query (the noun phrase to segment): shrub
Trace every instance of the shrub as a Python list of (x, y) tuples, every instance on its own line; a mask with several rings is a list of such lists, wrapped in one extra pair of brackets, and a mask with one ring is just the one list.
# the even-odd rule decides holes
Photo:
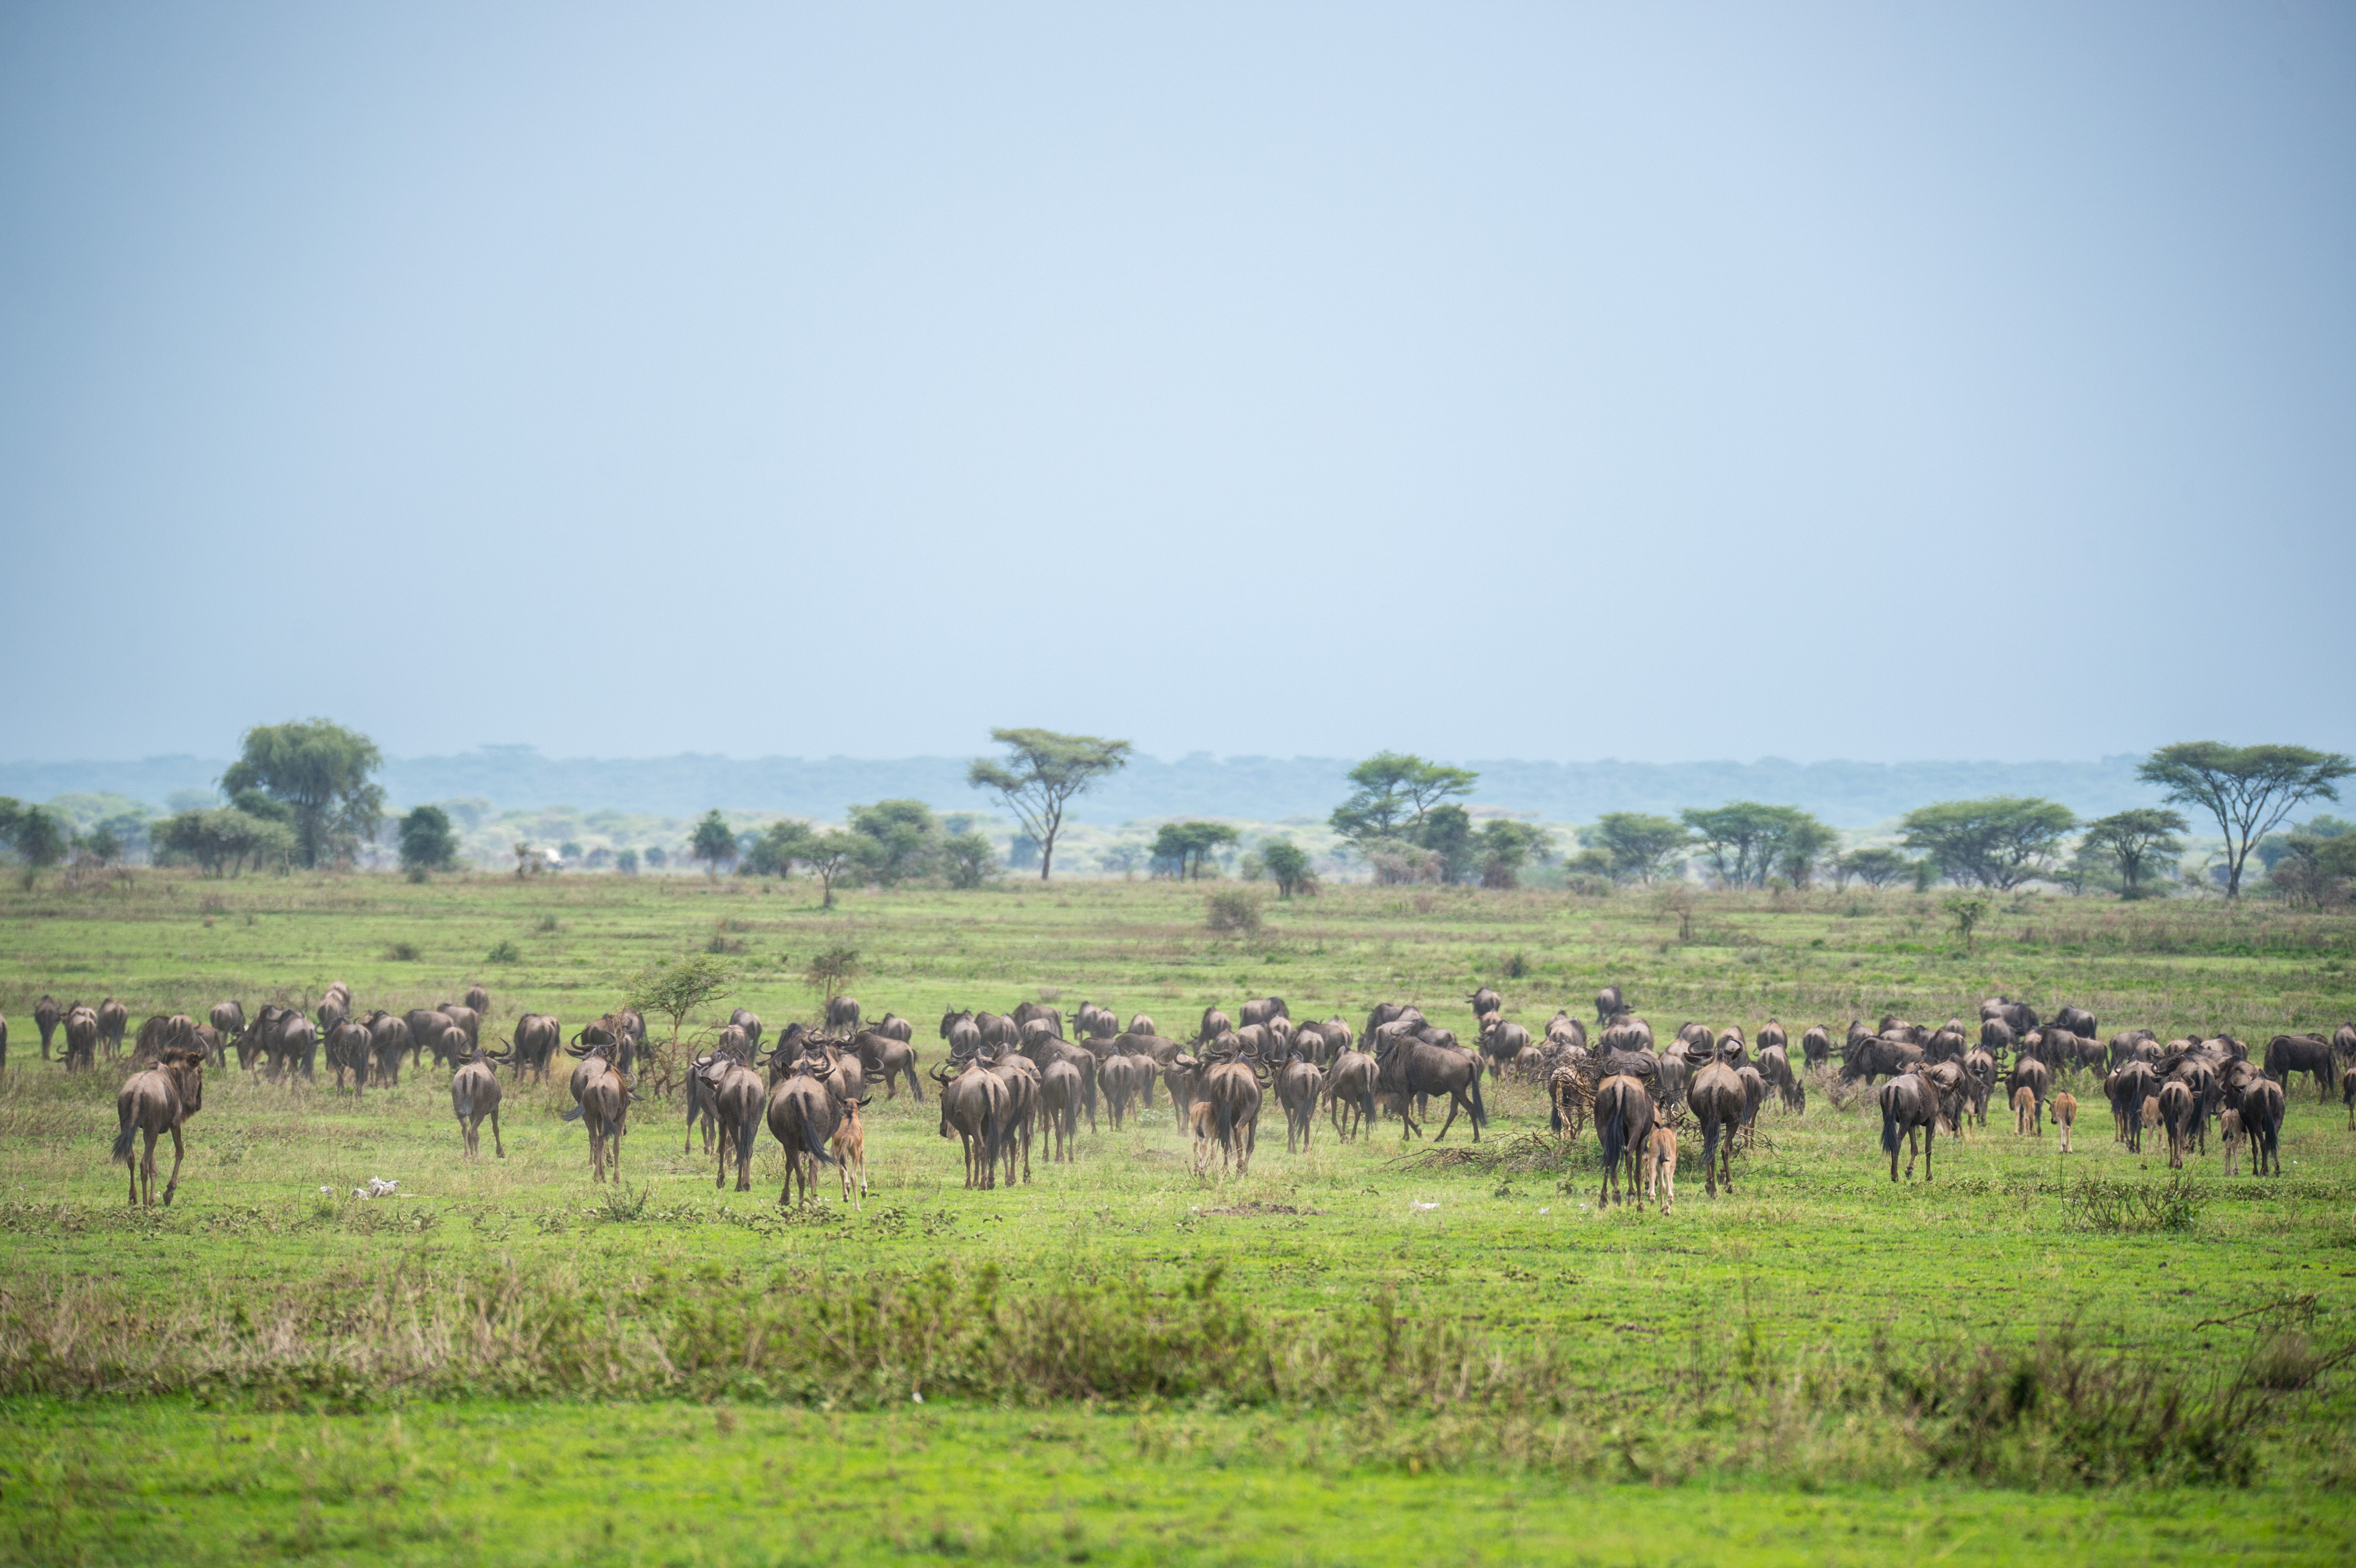
[(387, 953), (388, 960), (398, 962), (417, 962), (423, 959), (422, 950), (414, 944), (404, 940), (391, 944)]
[(491, 948), (487, 955), (487, 961), (495, 964), (506, 965), (520, 962), (522, 955), (512, 940), (502, 939)]
[(1230, 932), (1246, 935), (1257, 933), (1263, 928), (1261, 895), (1254, 891), (1238, 888), (1212, 893), (1206, 901), (1207, 924), (1214, 932)]

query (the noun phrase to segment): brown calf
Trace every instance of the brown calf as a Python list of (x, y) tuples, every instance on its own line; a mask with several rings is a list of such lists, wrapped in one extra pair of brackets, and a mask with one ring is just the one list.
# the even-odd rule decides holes
[(2072, 1136), (2077, 1103), (2074, 1096), (2066, 1092), (2057, 1092), (2051, 1099), (2051, 1113), (2059, 1134), (2059, 1152), (2065, 1154), (2072, 1151)]
[(1656, 1126), (1650, 1134), (1644, 1168), (1645, 1196), (1649, 1199), (1658, 1192), (1661, 1213), (1671, 1211), (1674, 1199), (1674, 1179), (1677, 1158), (1677, 1142), (1676, 1133), (1666, 1126)]

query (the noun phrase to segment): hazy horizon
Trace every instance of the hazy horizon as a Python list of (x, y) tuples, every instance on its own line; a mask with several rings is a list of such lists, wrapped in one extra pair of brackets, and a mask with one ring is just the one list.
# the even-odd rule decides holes
[(407, 758), (510, 736), (559, 756), (972, 756), (994, 723), (1119, 735), (1152, 755), (1748, 758), (2104, 758), (2199, 737), (2356, 749), (2356, 688), (2333, 642), (2356, 552), (2356, 10), (2342, 5), (1088, 7), (130, 5), (0, 14), (0, 531), (16, 588), (0, 756), (223, 755), (248, 725), (325, 714)]

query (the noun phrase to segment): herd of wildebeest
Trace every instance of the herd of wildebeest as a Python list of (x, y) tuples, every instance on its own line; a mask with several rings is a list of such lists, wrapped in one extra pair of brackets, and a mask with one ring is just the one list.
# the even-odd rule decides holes
[[(488, 1119), (501, 1157), (499, 1068), (545, 1083), (560, 1049), (571, 1058), (569, 1119), (584, 1123), (595, 1180), (616, 1174), (630, 1106), (642, 1097), (680, 1095), (686, 1107), (686, 1153), (699, 1127), (721, 1184), (749, 1191), (752, 1157), (764, 1124), (787, 1155), (780, 1204), (814, 1196), (821, 1166), (835, 1166), (846, 1200), (867, 1189), (862, 1112), (877, 1088), (923, 1100), (926, 1077), (936, 1083), (940, 1136), (960, 1139), (969, 1189), (1029, 1180), (1034, 1134), (1050, 1161), (1076, 1157), (1080, 1118), (1118, 1127), (1162, 1085), (1192, 1142), (1194, 1170), (1249, 1168), (1265, 1097), (1271, 1089), (1285, 1118), (1288, 1150), (1307, 1148), (1322, 1109), (1345, 1141), (1387, 1114), (1419, 1137), (1436, 1095), (1449, 1102), (1436, 1141), (1464, 1115), (1476, 1143), (1488, 1119), (1482, 1082), (1510, 1073), (1545, 1087), (1556, 1135), (1575, 1139), (1593, 1123), (1604, 1169), (1598, 1204), (1644, 1197), (1671, 1207), (1679, 1133), (1698, 1136), (1708, 1193), (1732, 1189), (1732, 1155), (1772, 1095), (1786, 1112), (1804, 1112), (1811, 1080), (1835, 1097), (1876, 1093), (1892, 1182), (1920, 1161), (1927, 1182), (1935, 1135), (1980, 1125), (2000, 1087), (2020, 1136), (2040, 1136), (2050, 1115), (2062, 1152), (2071, 1151), (2078, 1102), (2068, 1084), (2099, 1083), (2119, 1140), (2139, 1153), (2145, 1135), (2164, 1136), (2171, 1167), (2205, 1149), (2215, 1122), (2230, 1176), (2247, 1147), (2249, 1173), (2280, 1172), (2278, 1139), (2290, 1080), (2308, 1073), (2323, 1099), (2336, 1080), (2356, 1130), (2356, 1027), (2272, 1037), (2259, 1061), (2231, 1034), (2164, 1040), (2136, 1028), (2101, 1041), (2093, 1014), (2064, 1006), (2049, 1019), (2003, 996), (1982, 1002), (1976, 1029), (1958, 1016), (1933, 1029), (1892, 1018), (1803, 1030), (1795, 1069), (1786, 1029), (1771, 1019), (1756, 1033), (1687, 1022), (1664, 1045), (1614, 985), (1595, 997), (1596, 1029), (1558, 1010), (1539, 1037), (1503, 1017), (1504, 998), (1485, 986), (1471, 996), (1474, 1045), (1404, 1003), (1376, 1005), (1361, 1032), (1341, 1018), (1296, 1022), (1281, 997), (1248, 1000), (1237, 1019), (1210, 1007), (1189, 1040), (1162, 1035), (1153, 1019), (1084, 1003), (1071, 1015), (1029, 1001), (1004, 1014), (952, 1010), (938, 1024), (947, 1060), (922, 1072), (912, 1024), (893, 1013), (867, 1023), (855, 998), (832, 997), (817, 1029), (793, 1022), (771, 1040), (759, 1016), (743, 1008), (676, 1072), (637, 1012), (624, 1007), (565, 1036), (556, 1017), (527, 1011), (496, 1051), (481, 1042), (491, 999), (480, 986), (437, 1008), (357, 1013), (348, 987), (335, 982), (312, 1016), (273, 1003), (250, 1020), (238, 1000), (216, 1003), (202, 1024), (187, 1014), (151, 1016), (133, 1038), (112, 1157), (130, 1168), (130, 1202), (155, 1203), (156, 1144), (168, 1134), (176, 1157), (161, 1201), (171, 1202), (207, 1066), (313, 1080), (323, 1059), (338, 1090), (397, 1083), (403, 1060), (445, 1069), (465, 1157), (477, 1158), (479, 1125)], [(62, 1007), (45, 995), (33, 1009), (45, 1062), (61, 1029), (65, 1072), (123, 1055), (129, 1018), (120, 1002)], [(6, 1063), (7, 1023), (0, 1016), (0, 1069)]]

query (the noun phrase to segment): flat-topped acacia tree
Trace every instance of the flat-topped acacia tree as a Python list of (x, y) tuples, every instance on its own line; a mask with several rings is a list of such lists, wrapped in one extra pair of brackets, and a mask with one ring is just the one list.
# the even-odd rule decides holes
[(1130, 742), (1026, 729), (992, 729), (992, 740), (1009, 749), (1005, 760), (976, 759), (969, 769), (969, 786), (996, 790), (1041, 848), (1040, 876), (1043, 882), (1050, 877), (1055, 844), (1069, 800), (1127, 764), (1132, 749)]
[(2244, 865), (2252, 851), (2298, 805), (2310, 799), (2339, 799), (2336, 781), (2356, 772), (2356, 764), (2347, 755), (2289, 745), (2233, 746), (2215, 741), (2179, 743), (2155, 751), (2137, 769), (2142, 780), (2163, 787), (2169, 802), (2201, 807), (2213, 816), (2223, 837), (2227, 899), (2238, 899)]

